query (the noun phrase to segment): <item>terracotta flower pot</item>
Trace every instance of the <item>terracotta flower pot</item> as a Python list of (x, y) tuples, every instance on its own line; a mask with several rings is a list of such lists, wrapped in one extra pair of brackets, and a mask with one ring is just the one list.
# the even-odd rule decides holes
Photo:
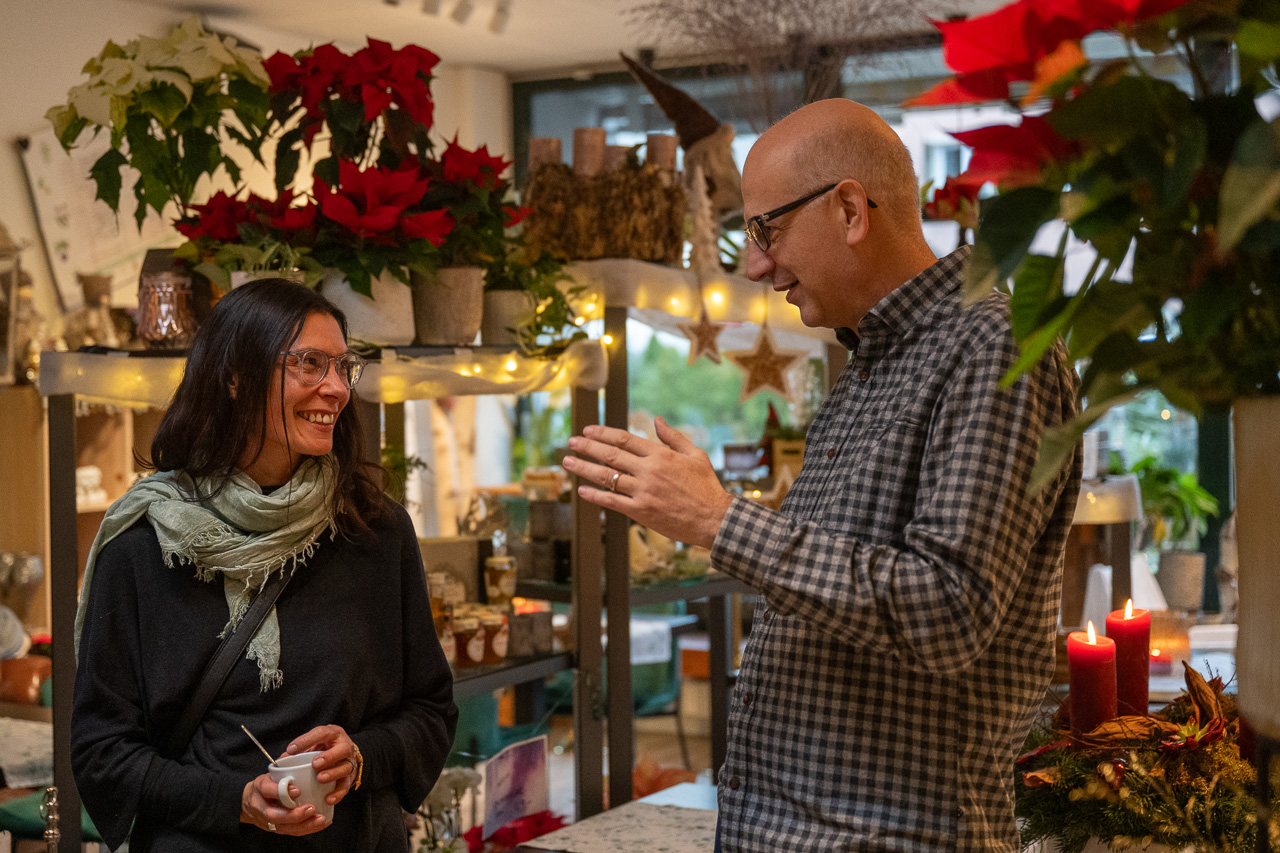
[(412, 303), (414, 324), (416, 328), (414, 343), (418, 345), (457, 346), (471, 346), (480, 330), (483, 308), (484, 270), (474, 266), (442, 267), (430, 278), (413, 273)]

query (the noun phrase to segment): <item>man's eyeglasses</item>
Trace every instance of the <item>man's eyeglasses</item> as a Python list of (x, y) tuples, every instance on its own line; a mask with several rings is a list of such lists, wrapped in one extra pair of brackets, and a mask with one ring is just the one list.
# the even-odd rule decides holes
[[(763, 253), (771, 247), (771, 239), (769, 230), (765, 225), (771, 220), (781, 216), (830, 191), (839, 185), (837, 181), (793, 201), (771, 210), (752, 217), (747, 220), (745, 230), (747, 235)], [(879, 207), (873, 200), (866, 198), (869, 209)]]
[(336, 366), (339, 376), (349, 389), (354, 387), (360, 379), (367, 361), (360, 356), (353, 353), (344, 353), (333, 357), (320, 349), (307, 349), (283, 352), (285, 363), (294, 368), (300, 381), (305, 385), (316, 385), (323, 381), (329, 370), (331, 363)]

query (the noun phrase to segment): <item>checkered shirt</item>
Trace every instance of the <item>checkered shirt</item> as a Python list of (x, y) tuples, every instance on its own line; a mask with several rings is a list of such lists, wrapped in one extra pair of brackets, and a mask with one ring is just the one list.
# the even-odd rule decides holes
[(1078, 490), (1080, 455), (1043, 491), (1029, 495), (1027, 487), (1045, 427), (1062, 423), (1077, 411), (1078, 383), (1061, 343), (1008, 389), (999, 383), (1019, 355), (1009, 327), (1007, 296), (994, 293), (968, 310), (959, 300), (968, 247), (953, 252), (882, 299), (853, 331), (837, 330), (852, 355), (807, 435), (803, 468), (779, 512), (735, 498), (713, 544), (713, 565), (762, 592), (767, 604), (753, 625), (731, 701), (728, 755), (718, 778), (724, 853), (776, 853), (780, 851), (1017, 851), (1020, 846), (1013, 813), (1013, 763), (1053, 672), (1063, 549)]

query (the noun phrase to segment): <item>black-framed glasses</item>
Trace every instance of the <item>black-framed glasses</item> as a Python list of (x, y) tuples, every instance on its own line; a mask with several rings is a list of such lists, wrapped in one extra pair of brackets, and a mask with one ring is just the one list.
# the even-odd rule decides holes
[(305, 385), (316, 385), (323, 381), (329, 370), (331, 364), (335, 365), (339, 376), (350, 390), (359, 381), (367, 362), (360, 356), (350, 352), (332, 356), (323, 350), (315, 349), (284, 351), (285, 363), (294, 368), (299, 379)]
[[(769, 221), (790, 212), (837, 187), (840, 182), (836, 182), (828, 185), (795, 200), (768, 211), (749, 218), (746, 222), (745, 230), (748, 237), (754, 242), (761, 252), (767, 251), (771, 245), (771, 239), (769, 229), (765, 226)], [(867, 202), (869, 208), (875, 208), (879, 206), (868, 197)]]

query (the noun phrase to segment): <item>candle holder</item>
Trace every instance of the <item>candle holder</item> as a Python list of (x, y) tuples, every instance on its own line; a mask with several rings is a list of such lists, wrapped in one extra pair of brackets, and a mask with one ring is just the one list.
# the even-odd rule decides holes
[(182, 349), (187, 347), (193, 339), (197, 324), (192, 308), (192, 293), (191, 276), (182, 273), (172, 272), (142, 273), (138, 295), (137, 334), (151, 349)]

